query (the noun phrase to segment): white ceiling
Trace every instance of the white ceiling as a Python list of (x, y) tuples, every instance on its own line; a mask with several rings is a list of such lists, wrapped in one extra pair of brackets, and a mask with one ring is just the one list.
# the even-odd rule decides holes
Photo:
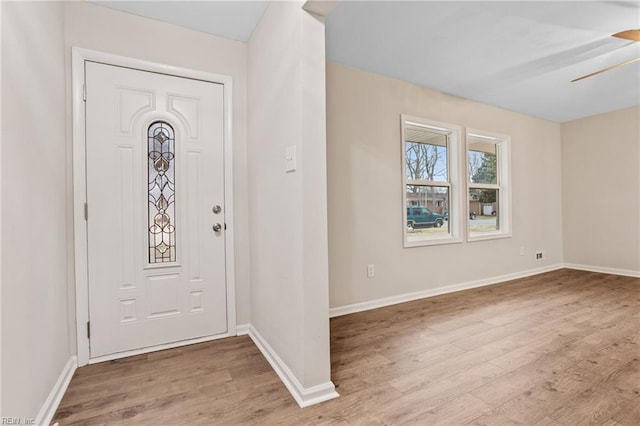
[[(640, 1), (500, 2), (414, 1), (343, 1), (332, 10), (327, 19), (327, 58), (331, 61), (402, 80), (454, 95), (553, 121), (562, 122), (640, 104), (640, 62), (574, 83), (569, 82), (574, 78), (640, 55), (640, 44), (610, 37), (615, 32), (640, 27)], [(237, 40), (247, 41), (269, 2), (263, 1), (99, 1), (94, 3)]]
[(327, 57), (331, 61), (414, 83), (425, 87), (541, 118), (562, 122), (640, 104), (640, 62), (574, 83), (569, 80), (613, 64), (640, 56), (640, 44), (610, 37), (615, 32), (640, 27), (640, 2), (475, 2), (341, 2), (332, 11), (327, 20)]

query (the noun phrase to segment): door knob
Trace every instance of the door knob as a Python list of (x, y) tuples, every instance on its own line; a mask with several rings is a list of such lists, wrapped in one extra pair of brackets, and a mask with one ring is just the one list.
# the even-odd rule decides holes
[(212, 226), (214, 232), (220, 232), (222, 229), (222, 225), (219, 223), (217, 223), (213, 225), (213, 228)]
[(217, 205), (213, 206), (212, 210), (214, 214), (219, 214), (222, 210), (221, 206), (220, 205)]

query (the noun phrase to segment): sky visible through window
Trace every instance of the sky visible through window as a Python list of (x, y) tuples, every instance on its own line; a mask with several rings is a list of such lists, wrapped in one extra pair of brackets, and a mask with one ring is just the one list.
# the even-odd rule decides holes
[(406, 178), (412, 180), (419, 180), (441, 182), (446, 182), (448, 179), (447, 162), (447, 147), (434, 144), (406, 141), (405, 145), (406, 169)]

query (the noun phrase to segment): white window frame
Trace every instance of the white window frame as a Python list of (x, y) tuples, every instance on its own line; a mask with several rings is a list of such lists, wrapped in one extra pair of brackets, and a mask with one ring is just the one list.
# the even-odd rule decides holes
[[(403, 247), (415, 247), (457, 243), (463, 242), (463, 219), (466, 209), (462, 209), (463, 184), (466, 174), (462, 171), (461, 156), (462, 143), (461, 139), (463, 134), (462, 127), (455, 125), (404, 114), (401, 114), (401, 141), (402, 199), (402, 215)], [(449, 233), (443, 236), (437, 235), (416, 241), (408, 241), (407, 218), (407, 207), (406, 186), (412, 185), (449, 187)], [(405, 156), (405, 123), (448, 135), (447, 158), (447, 182), (414, 180), (407, 179), (407, 174)]]
[[(464, 158), (465, 156), (465, 177), (466, 187), (465, 191), (466, 207), (465, 228), (466, 226), (467, 241), (470, 242), (512, 237), (511, 172), (511, 162), (510, 151), (511, 139), (508, 135), (468, 128), (466, 130)], [(469, 228), (469, 206), (470, 202), (469, 189), (496, 189), (499, 191), (498, 208), (498, 230), (496, 231), (477, 233), (472, 233)], [(469, 138), (481, 139), (496, 145), (497, 163), (497, 184), (478, 184), (470, 182), (469, 169), (468, 161), (469, 143)]]

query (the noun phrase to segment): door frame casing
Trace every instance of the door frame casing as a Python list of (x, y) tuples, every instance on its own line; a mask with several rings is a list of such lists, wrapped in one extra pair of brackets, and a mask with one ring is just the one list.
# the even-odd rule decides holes
[(152, 62), (73, 46), (72, 51), (72, 135), (73, 157), (73, 200), (75, 291), (77, 354), (79, 366), (120, 357), (120, 355), (95, 358), (91, 360), (89, 348), (90, 342), (86, 329), (89, 318), (88, 245), (88, 235), (84, 206), (87, 200), (86, 169), (86, 117), (84, 96), (85, 72), (85, 62), (89, 61), (178, 77), (205, 81), (223, 85), (223, 103), (224, 115), (223, 119), (224, 190), (225, 222), (226, 226), (225, 245), (225, 270), (226, 288), (227, 332), (223, 334), (136, 350), (123, 354), (130, 355), (181, 345), (236, 335), (235, 272), (234, 263), (233, 181), (232, 106), (232, 77)]

